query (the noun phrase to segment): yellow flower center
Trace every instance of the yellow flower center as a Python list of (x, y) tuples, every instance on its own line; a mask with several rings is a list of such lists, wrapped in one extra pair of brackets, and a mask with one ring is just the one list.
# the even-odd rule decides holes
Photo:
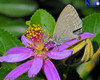
[[(33, 24), (33, 28), (30, 24), (27, 31), (26, 29), (26, 34), (25, 34), (27, 39), (31, 40), (33, 43), (32, 45), (31, 43), (31, 47), (34, 47), (37, 53), (43, 53), (44, 51), (48, 51), (48, 50), (45, 46), (44, 48), (45, 44), (46, 44), (50, 41), (47, 39), (51, 36), (48, 34), (47, 35), (43, 33), (45, 33), (45, 30), (44, 30), (38, 25)], [(27, 42), (26, 44), (28, 44)]]

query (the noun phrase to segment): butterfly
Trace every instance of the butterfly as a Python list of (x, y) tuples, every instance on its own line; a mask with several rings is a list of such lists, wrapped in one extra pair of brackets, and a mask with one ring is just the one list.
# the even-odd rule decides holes
[(75, 38), (78, 38), (80, 33), (82, 33), (82, 23), (81, 19), (80, 19), (78, 14), (74, 7), (73, 6), (69, 4), (69, 5), (66, 6), (61, 13), (56, 23), (53, 35), (53, 42), (57, 45), (59, 45), (67, 41), (71, 40)]

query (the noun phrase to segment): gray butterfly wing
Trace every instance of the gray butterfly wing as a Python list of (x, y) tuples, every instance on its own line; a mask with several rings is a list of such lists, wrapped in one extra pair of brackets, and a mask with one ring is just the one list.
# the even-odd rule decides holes
[(59, 44), (64, 43), (64, 42), (72, 39), (77, 37), (76, 34), (75, 34), (72, 32), (78, 29), (82, 28), (82, 22), (78, 15), (78, 14), (74, 8), (73, 6), (69, 5), (67, 5), (63, 10), (60, 15), (57, 21), (54, 32), (53, 37), (54, 38), (56, 43)]

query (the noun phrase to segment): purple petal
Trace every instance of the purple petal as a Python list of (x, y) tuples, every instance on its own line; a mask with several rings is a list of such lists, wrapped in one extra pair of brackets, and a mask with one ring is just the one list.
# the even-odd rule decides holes
[(17, 46), (19, 47), (14, 47), (9, 49), (5, 54), (15, 54), (28, 53), (32, 51), (33, 50), (29, 50), (29, 48), (24, 48), (26, 47)]
[(61, 51), (65, 50), (68, 46), (69, 48), (69, 45), (65, 43), (59, 46), (57, 46), (58, 50)]
[(81, 34), (80, 33), (81, 39), (82, 39), (90, 37), (95, 37), (95, 34), (86, 32)]
[(27, 37), (23, 35), (21, 38), (21, 40), (25, 46), (30, 47), (31, 47), (31, 46), (33, 43), (33, 41), (29, 39), (25, 38)]
[(41, 57), (35, 57), (33, 61), (32, 65), (28, 72), (28, 77), (31, 78), (36, 76), (40, 71), (43, 65), (43, 58)]
[(45, 60), (43, 65), (43, 69), (45, 74), (47, 78), (47, 80), (61, 80), (59, 75), (53, 63), (49, 60)]
[(46, 44), (45, 48), (46, 47), (49, 49), (53, 47), (54, 47), (54, 43), (51, 41), (50, 41)]
[(67, 48), (71, 45), (79, 41), (78, 39), (74, 39), (69, 41), (68, 41), (63, 44), (59, 46), (58, 47), (59, 51), (65, 50)]
[[(85, 39), (83, 38), (94, 37), (95, 35), (96, 34), (89, 33), (84, 33), (80, 34), (81, 39), (79, 40)], [(75, 39), (71, 40), (65, 43), (66, 44), (70, 46), (71, 45), (79, 41), (78, 39)]]
[(34, 60), (29, 60), (31, 61), (28, 61), (20, 65), (14, 69), (6, 76), (4, 80), (14, 80), (22, 74), (28, 71), (32, 65), (33, 61)]
[[(69, 41), (68, 41), (63, 44), (59, 46), (58, 45), (59, 50), (63, 50), (70, 46), (71, 45), (79, 41), (78, 39), (74, 39)], [(85, 33), (80, 34), (81, 39), (79, 40), (85, 39), (83, 38), (93, 37), (96, 35), (94, 34), (85, 32)]]
[(68, 57), (72, 54), (73, 50), (72, 49), (68, 50), (58, 51), (60, 50), (53, 49), (53, 50), (48, 52), (47, 55), (49, 58), (58, 60), (63, 59)]
[(31, 50), (28, 49), (30, 48), (20, 47), (14, 47), (10, 49), (5, 53), (5, 55), (1, 57), (0, 56), (0, 61), (3, 62), (17, 62), (22, 61), (32, 56), (33, 56), (33, 54)]

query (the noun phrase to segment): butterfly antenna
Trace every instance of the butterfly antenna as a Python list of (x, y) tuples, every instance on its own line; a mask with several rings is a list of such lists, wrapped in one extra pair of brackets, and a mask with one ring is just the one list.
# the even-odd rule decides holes
[[(52, 34), (45, 24), (44, 25), (44, 26), (48, 31), (51, 35)], [(50, 36), (51, 39), (53, 36)]]

